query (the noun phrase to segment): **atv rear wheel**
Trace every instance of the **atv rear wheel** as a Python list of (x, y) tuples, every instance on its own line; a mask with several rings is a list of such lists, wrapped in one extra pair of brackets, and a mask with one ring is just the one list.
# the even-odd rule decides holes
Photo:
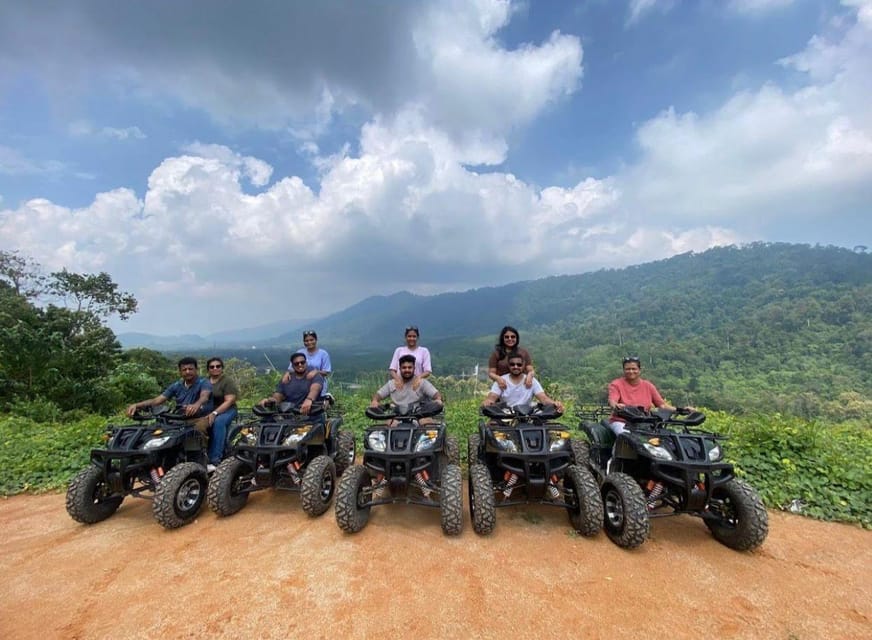
[(734, 479), (724, 485), (713, 490), (707, 515), (704, 519), (706, 525), (718, 541), (730, 548), (742, 551), (754, 549), (763, 543), (768, 533), (768, 514), (759, 496), (751, 486), (739, 479)]
[(571, 448), (573, 456), (573, 463), (580, 466), (586, 467), (590, 461), (590, 443), (585, 440), (572, 439), (571, 444)]
[(468, 435), (468, 448), (467, 452), (468, 454), (467, 461), (470, 466), (475, 463), (480, 462), (484, 462), (480, 454), (480, 449), (481, 443), (480, 434), (476, 433), (473, 433)]
[(313, 517), (321, 515), (328, 509), (336, 487), (336, 469), (333, 461), (328, 455), (320, 455), (312, 460), (308, 465), (303, 476), (301, 486), (301, 502), (304, 512)]
[(370, 474), (366, 468), (360, 465), (353, 465), (347, 469), (340, 479), (336, 493), (335, 508), (336, 521), (340, 529), (348, 533), (356, 533), (365, 527), (368, 521), (371, 505), (372, 495), (364, 490), (372, 485)]
[(564, 495), (569, 506), (568, 513), (573, 528), (584, 536), (592, 536), (599, 532), (603, 525), (603, 503), (598, 486), (591, 472), (585, 467), (576, 464), (569, 466), (563, 480), (564, 487), (568, 492)]
[(107, 519), (118, 509), (123, 500), (124, 496), (111, 493), (102, 470), (95, 466), (91, 465), (81, 470), (70, 482), (66, 496), (66, 509), (68, 513), (75, 521), (86, 524), (92, 524)]
[(442, 531), (447, 535), (459, 535), (462, 530), (463, 521), (462, 516), (462, 475), (459, 465), (449, 464), (444, 467), (442, 471), (440, 489), (440, 510)]
[(152, 507), (154, 516), (161, 525), (168, 529), (178, 528), (192, 521), (199, 511), (206, 497), (208, 480), (205, 468), (197, 463), (185, 462), (174, 466), (167, 472), (156, 486)]
[(250, 486), (250, 480), (243, 480), (244, 476), (252, 474), (251, 466), (236, 458), (232, 457), (222, 461), (212, 475), (209, 481), (207, 496), (209, 506), (211, 510), (220, 516), (230, 516), (241, 510), (247, 502), (249, 495), (249, 491), (242, 490)]
[(650, 533), (650, 524), (645, 497), (640, 487), (630, 475), (619, 472), (607, 475), (601, 488), (604, 511), (604, 528), (609, 538), (616, 544), (624, 548), (635, 548), (644, 543)]
[(489, 470), (485, 465), (478, 463), (472, 463), (469, 467), (469, 479), (468, 483), (469, 499), (469, 508), (474, 530), (478, 535), (489, 535), (495, 527), (496, 519), (495, 499), (493, 485)]
[(356, 453), (355, 449), (356, 445), (354, 435), (351, 431), (339, 430), (337, 437), (335, 464), (336, 477), (341, 477), (345, 470), (354, 464)]
[(460, 462), (460, 455), (459, 444), (456, 437), (446, 435), (444, 439), (443, 452), (444, 460), (444, 464), (453, 465), (457, 465), (459, 468)]

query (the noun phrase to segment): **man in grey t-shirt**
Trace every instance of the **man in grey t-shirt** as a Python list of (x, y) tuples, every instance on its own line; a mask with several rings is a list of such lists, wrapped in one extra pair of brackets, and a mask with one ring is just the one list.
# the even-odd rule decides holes
[(397, 389), (395, 381), (391, 380), (380, 388), (372, 397), (371, 407), (377, 407), (379, 402), (389, 397), (392, 403), (396, 405), (410, 405), (425, 400), (431, 400), (442, 403), (442, 398), (440, 393), (427, 379), (423, 379), (417, 389), (413, 389), (411, 382), (414, 377), (415, 369), (415, 357), (411, 355), (405, 355), (399, 358), (399, 374), (404, 383), (402, 389)]

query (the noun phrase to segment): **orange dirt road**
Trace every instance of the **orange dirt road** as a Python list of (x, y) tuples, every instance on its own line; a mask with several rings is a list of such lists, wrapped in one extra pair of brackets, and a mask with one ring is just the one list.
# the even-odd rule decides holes
[(872, 532), (771, 511), (769, 539), (754, 553), (737, 553), (715, 542), (701, 521), (687, 516), (655, 520), (650, 541), (635, 551), (620, 550), (602, 532), (590, 540), (574, 535), (562, 510), (540, 506), (498, 508), (496, 532), (484, 539), (473, 532), (467, 517), (461, 537), (443, 537), (437, 509), (399, 505), (374, 508), (367, 528), (353, 536), (339, 531), (332, 510), (320, 518), (308, 518), (301, 510), (298, 495), (267, 491), (254, 494), (242, 512), (221, 520), (205, 508), (195, 522), (179, 530), (166, 531), (152, 518), (150, 502), (128, 498), (112, 518), (92, 526), (76, 524), (66, 515), (63, 494), (18, 496), (0, 501), (0, 639), (104, 638), (413, 639), (475, 638), (505, 640), (579, 638), (764, 638), (769, 639), (872, 638)]

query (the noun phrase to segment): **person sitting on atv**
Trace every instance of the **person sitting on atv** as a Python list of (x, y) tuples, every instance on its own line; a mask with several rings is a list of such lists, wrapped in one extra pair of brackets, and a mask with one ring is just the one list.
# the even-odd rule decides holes
[(483, 403), (484, 406), (492, 405), (499, 401), (510, 407), (521, 405), (529, 405), (534, 398), (543, 404), (553, 404), (562, 413), (564, 408), (561, 402), (553, 400), (546, 394), (540, 382), (534, 376), (531, 388), (526, 386), (526, 362), (524, 357), (513, 351), (508, 357), (509, 373), (500, 377), (506, 384), (504, 389), (495, 381)]
[(224, 454), (225, 443), (229, 426), (238, 413), (236, 401), (240, 394), (237, 382), (231, 377), (225, 373), (223, 359), (214, 355), (207, 360), (207, 369), (212, 390), (212, 397), (214, 408), (208, 417), (212, 430), (209, 445), (207, 471), (212, 472), (221, 461)]
[[(305, 355), (301, 353), (294, 353), (291, 358), (291, 364), (294, 370), (287, 383), (280, 381), (271, 397), (264, 398), (258, 404), (263, 405), (271, 401), (277, 403), (288, 402), (297, 407), (300, 413), (305, 416), (309, 415), (314, 401), (318, 398), (325, 379), (319, 375), (309, 378), (307, 374), (307, 360)], [(324, 412), (319, 412), (317, 416), (313, 416), (312, 422), (326, 422)]]
[[(426, 400), (430, 400), (443, 404), (441, 395), (434, 385), (425, 379), (421, 379), (416, 389), (412, 383), (415, 376), (415, 356), (407, 354), (399, 357), (399, 372), (402, 383), (400, 386), (392, 379), (375, 392), (371, 401), (371, 407), (377, 407), (379, 402), (389, 397), (393, 404), (399, 406), (407, 406)], [(421, 418), (418, 424), (430, 424), (434, 422), (433, 418)]]
[[(629, 356), (622, 359), (623, 377), (613, 380), (608, 386), (608, 404), (613, 410), (620, 409), (626, 406), (640, 407), (647, 412), (653, 407), (675, 410), (672, 406), (666, 403), (654, 385), (650, 382), (641, 378), (641, 365), (639, 357)], [(609, 426), (616, 435), (625, 431), (625, 421), (614, 413), (608, 419)], [(690, 411), (694, 411), (694, 407), (686, 407)]]
[(138, 409), (166, 404), (170, 399), (174, 401), (177, 409), (184, 412), (187, 417), (196, 419), (194, 426), (197, 430), (205, 433), (209, 425), (208, 416), (213, 409), (212, 392), (212, 385), (208, 380), (198, 375), (198, 363), (196, 359), (191, 357), (184, 357), (178, 361), (178, 368), (181, 378), (172, 384), (156, 397), (129, 405), (126, 410), (127, 417), (132, 417)]

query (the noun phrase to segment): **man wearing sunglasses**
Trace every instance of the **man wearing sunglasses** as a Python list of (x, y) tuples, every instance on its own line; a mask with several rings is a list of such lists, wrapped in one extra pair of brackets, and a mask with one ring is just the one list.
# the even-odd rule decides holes
[(508, 355), (509, 372), (500, 377), (505, 383), (505, 389), (498, 382), (494, 382), (488, 394), (483, 403), (486, 407), (499, 401), (511, 407), (530, 404), (534, 398), (543, 404), (553, 404), (562, 413), (564, 408), (561, 402), (553, 400), (546, 394), (540, 382), (534, 376), (531, 387), (526, 386), (526, 368), (527, 364), (523, 356), (513, 352)]
[[(641, 407), (647, 412), (653, 407), (675, 410), (675, 408), (667, 404), (654, 385), (650, 382), (641, 378), (641, 367), (640, 358), (635, 356), (629, 356), (622, 358), (623, 376), (612, 381), (608, 386), (608, 403), (613, 410), (620, 409), (626, 406)], [(625, 431), (625, 423), (622, 418), (614, 414), (609, 419), (609, 424), (615, 435)]]
[[(317, 374), (310, 379), (307, 375), (307, 363), (306, 356), (301, 353), (294, 353), (291, 358), (291, 365), (293, 369), (288, 382), (280, 381), (271, 397), (264, 398), (258, 404), (262, 405), (271, 400), (277, 403), (286, 401), (297, 407), (302, 415), (309, 415), (313, 404), (318, 398), (324, 383), (324, 378)], [(317, 420), (324, 421), (324, 414), (320, 413)]]
[(222, 459), (228, 427), (237, 414), (236, 400), (240, 394), (236, 381), (231, 377), (225, 374), (223, 360), (218, 357), (211, 357), (207, 362), (207, 369), (212, 390), (212, 400), (215, 407), (208, 416), (209, 423), (212, 429), (208, 450), (209, 460), (207, 471), (212, 472)]
[[(320, 393), (320, 397), (322, 401), (328, 396), (327, 379), (332, 372), (332, 366), (329, 354), (326, 350), (318, 347), (318, 338), (317, 333), (313, 330), (305, 330), (302, 335), (304, 347), (296, 351), (307, 358), (307, 375), (311, 380), (316, 375), (320, 375), (324, 380)], [(293, 370), (293, 365), (289, 364), (287, 371), (283, 376), (282, 382), (289, 383)]]

